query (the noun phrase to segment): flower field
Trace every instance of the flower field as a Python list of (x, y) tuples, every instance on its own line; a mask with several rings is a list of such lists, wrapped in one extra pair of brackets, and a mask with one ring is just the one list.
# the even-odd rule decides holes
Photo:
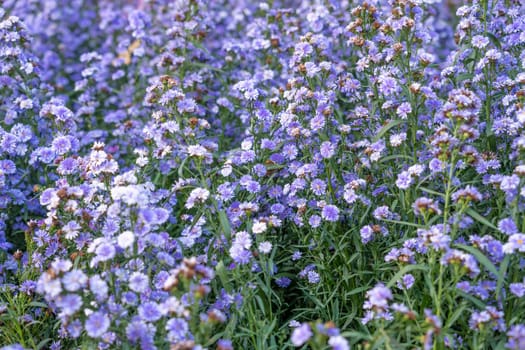
[(366, 350), (525, 349), (525, 2), (521, 0), (266, 0), (0, 0), (0, 350), (41, 349), (157, 349), (162, 350), (303, 349)]

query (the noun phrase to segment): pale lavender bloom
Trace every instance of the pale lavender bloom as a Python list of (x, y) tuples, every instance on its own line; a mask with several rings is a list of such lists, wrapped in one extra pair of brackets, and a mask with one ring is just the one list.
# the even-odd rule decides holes
[(510, 292), (520, 298), (524, 296), (525, 294), (525, 284), (523, 283), (511, 283), (509, 286)]
[(138, 313), (141, 318), (146, 321), (150, 322), (154, 322), (158, 320), (162, 317), (162, 313), (157, 303), (153, 302), (147, 302), (145, 303), (140, 305), (138, 309)]
[(148, 276), (140, 272), (134, 272), (130, 275), (129, 280), (129, 288), (133, 291), (134, 291), (138, 293), (143, 293), (148, 289), (149, 285), (149, 280)]
[(322, 143), (320, 147), (320, 153), (323, 158), (328, 159), (332, 157), (335, 153), (336, 145), (328, 141), (326, 141)]
[(405, 119), (409, 116), (407, 115), (412, 112), (412, 109), (410, 103), (406, 102), (404, 102), (397, 108), (396, 112), (401, 119)]
[(332, 348), (334, 350), (350, 350), (350, 347), (347, 340), (342, 336), (341, 335), (337, 335), (329, 338), (328, 343)]
[(320, 282), (320, 277), (318, 273), (314, 271), (308, 271), (307, 276), (307, 277), (309, 283), (316, 284)]
[(412, 288), (413, 284), (414, 284), (415, 280), (414, 276), (411, 274), (407, 274), (403, 276), (402, 279), (397, 282), (397, 284), (398, 288), (403, 289), (408, 289)]
[(404, 190), (409, 188), (412, 183), (412, 176), (406, 171), (402, 171), (398, 176), (396, 182), (396, 186), (401, 189)]
[(258, 248), (261, 253), (266, 254), (270, 253), (272, 249), (272, 245), (270, 242), (266, 241), (264, 241), (259, 244)]
[(498, 224), (498, 229), (503, 233), (510, 235), (518, 233), (518, 229), (513, 219), (511, 218), (507, 218), (500, 220)]
[(321, 217), (317, 215), (312, 215), (309, 219), (309, 224), (312, 228), (316, 228), (320, 226), (321, 222)]
[(189, 327), (185, 319), (179, 318), (173, 318), (168, 321), (166, 325), (166, 329), (168, 332), (168, 340), (173, 343), (176, 343), (184, 340), (187, 338), (189, 331)]
[(337, 221), (339, 218), (339, 210), (337, 206), (333, 205), (326, 205), (322, 210), (321, 214), (322, 218), (328, 221), (333, 222)]
[(68, 294), (64, 296), (62, 296), (58, 299), (56, 303), (59, 308), (60, 308), (65, 315), (70, 316), (77, 312), (82, 306), (82, 299), (79, 295), (73, 294)]
[(508, 342), (504, 345), (509, 349), (518, 350), (525, 349), (525, 325), (521, 324), (519, 324), (511, 327), (507, 333), (508, 338)]
[(109, 290), (107, 285), (105, 281), (98, 275), (95, 275), (90, 278), (89, 283), (89, 287), (91, 291), (97, 298), (97, 300), (103, 300), (107, 298), (108, 292)]
[(293, 330), (291, 337), (291, 341), (294, 346), (298, 347), (304, 345), (313, 335), (312, 331), (310, 327), (306, 322)]
[(108, 329), (110, 325), (110, 321), (108, 317), (105, 313), (98, 311), (93, 313), (89, 315), (85, 323), (85, 328), (88, 335), (93, 338), (100, 338)]
[(511, 254), (515, 252), (517, 250), (520, 252), (525, 252), (525, 234), (519, 233), (517, 233), (510, 236), (509, 239), (508, 243), (504, 244), (503, 247), (503, 252), (507, 254)]
[(489, 43), (489, 39), (483, 36), (480, 35), (476, 35), (472, 37), (472, 46), (473, 46), (479, 49), (485, 48)]
[(103, 243), (98, 246), (97, 247), (95, 251), (96, 257), (98, 261), (106, 261), (110, 260), (114, 258), (116, 253), (115, 246), (114, 248), (113, 244), (107, 243)]
[(72, 270), (64, 275), (62, 279), (62, 281), (66, 290), (73, 292), (85, 287), (87, 283), (88, 279), (88, 277), (80, 270)]

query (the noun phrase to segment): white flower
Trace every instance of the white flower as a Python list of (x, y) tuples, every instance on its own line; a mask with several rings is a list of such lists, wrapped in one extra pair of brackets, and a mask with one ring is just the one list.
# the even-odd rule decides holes
[(267, 224), (264, 222), (259, 221), (255, 221), (252, 227), (252, 232), (256, 234), (259, 234), (265, 232), (267, 229)]
[(122, 233), (117, 237), (117, 242), (118, 246), (124, 249), (128, 248), (132, 246), (135, 240), (135, 238), (134, 234), (130, 231), (126, 231)]
[(190, 156), (201, 157), (206, 157), (208, 154), (208, 152), (206, 148), (200, 145), (191, 145), (187, 147), (187, 151)]
[(270, 242), (266, 241), (262, 242), (261, 242), (258, 247), (259, 251), (263, 254), (267, 254), (271, 252), (272, 248), (272, 244)]
[(187, 201), (185, 205), (186, 208), (189, 209), (193, 208), (195, 205), (195, 203), (202, 203), (206, 201), (209, 197), (210, 193), (208, 190), (201, 188), (195, 188), (190, 194)]

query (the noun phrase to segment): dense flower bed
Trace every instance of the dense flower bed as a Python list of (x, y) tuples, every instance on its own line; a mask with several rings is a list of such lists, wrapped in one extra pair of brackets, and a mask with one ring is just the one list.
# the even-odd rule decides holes
[(324, 1), (318, 0), (231, 1), (225, 0), (3, 0), (0, 10), (0, 345), (5, 349), (285, 349), (298, 347), (316, 349), (525, 349), (525, 14), (525, 3), (519, 0), (473, 0), (469, 1), (411, 0)]

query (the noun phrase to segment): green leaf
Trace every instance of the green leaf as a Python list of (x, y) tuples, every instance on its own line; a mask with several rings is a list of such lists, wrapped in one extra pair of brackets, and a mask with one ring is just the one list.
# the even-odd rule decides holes
[(427, 188), (423, 187), (419, 187), (420, 190), (427, 193), (435, 195), (444, 197), (444, 194)]
[(486, 307), (486, 305), (480, 300), (469, 294), (464, 292), (464, 291), (457, 289), (456, 292), (464, 298), (470, 301), (481, 309), (485, 309)]
[(219, 217), (219, 221), (223, 232), (225, 236), (229, 241), (231, 237), (231, 227), (229, 223), (229, 221), (224, 210), (219, 210), (218, 213)]
[(381, 163), (396, 159), (406, 159), (411, 161), (414, 159), (410, 156), (401, 154), (395, 154), (387, 156), (381, 158), (379, 161), (379, 163)]
[(231, 293), (232, 289), (227, 274), (223, 261), (219, 261), (219, 262), (216, 266), (215, 271), (216, 269), (216, 275), (219, 276), (222, 286), (229, 293)]
[(36, 346), (36, 349), (38, 350), (43, 349), (48, 343), (52, 341), (52, 339), (48, 338), (43, 340)]
[(498, 278), (497, 282), (496, 293), (496, 300), (500, 299), (499, 298), (505, 277), (510, 260), (510, 255), (506, 254), (504, 259), (503, 260), (500, 265)]
[(29, 303), (30, 308), (31, 307), (46, 308), (50, 307), (48, 305), (42, 302), (33, 301)]
[(405, 225), (418, 228), (426, 228), (426, 226), (425, 225), (408, 222), (404, 221), (392, 220), (386, 219), (382, 219), (382, 221), (388, 222), (392, 223)]
[(381, 128), (377, 134), (373, 139), (373, 142), (375, 142), (379, 140), (386, 132), (396, 126), (406, 123), (406, 120), (396, 119), (397, 120), (392, 120)]
[(447, 322), (445, 326), (445, 328), (449, 328), (453, 326), (454, 322), (462, 315), (467, 308), (467, 304), (463, 303), (460, 307), (456, 309), (456, 310), (451, 316), (447, 318)]
[(494, 230), (499, 231), (499, 229), (493, 224), (485, 218), (471, 208), (467, 208), (467, 209), (465, 212), (474, 219), (486, 226), (491, 228)]
[(184, 173), (183, 175), (184, 168), (186, 163), (190, 157), (185, 157), (187, 158), (184, 158), (179, 167), (177, 173), (178, 171), (178, 175), (180, 178), (184, 178)]

